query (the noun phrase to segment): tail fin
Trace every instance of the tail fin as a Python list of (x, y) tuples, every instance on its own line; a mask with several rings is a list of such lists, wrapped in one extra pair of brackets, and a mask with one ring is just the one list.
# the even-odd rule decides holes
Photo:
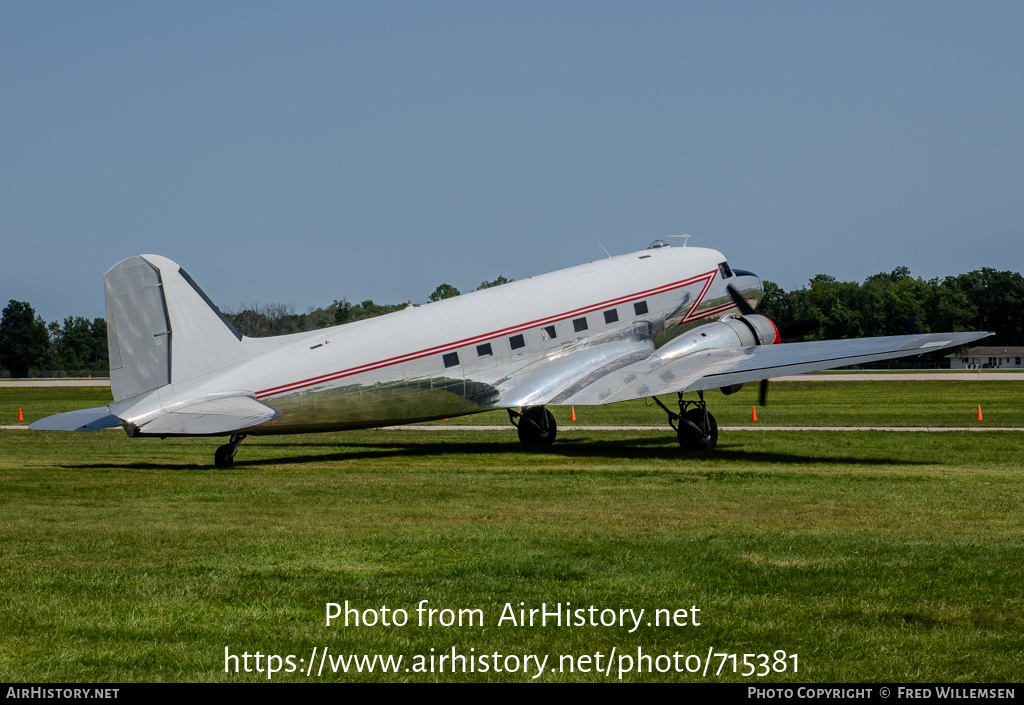
[(154, 255), (127, 257), (104, 274), (111, 384), (114, 400), (119, 401), (173, 383), (182, 382), (229, 366), (246, 359), (241, 342), (242, 337), (185, 271), (169, 259)]

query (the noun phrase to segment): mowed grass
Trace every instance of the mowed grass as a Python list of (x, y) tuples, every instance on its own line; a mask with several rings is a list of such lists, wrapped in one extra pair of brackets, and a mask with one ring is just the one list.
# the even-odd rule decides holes
[[(613, 681), (624, 662), (615, 662), (609, 673), (558, 671), (563, 656), (697, 654), (742, 654), (798, 654), (798, 669), (745, 679), (714, 659), (709, 674), (629, 672), (622, 680), (784, 682), (911, 681), (1020, 682), (1024, 644), (1024, 484), (1020, 464), (1024, 433), (724, 432), (712, 455), (683, 455), (670, 431), (564, 432), (552, 448), (525, 452), (510, 429), (487, 431), (374, 431), (246, 439), (232, 470), (211, 468), (216, 439), (129, 439), (120, 431), (71, 434), (0, 431), (0, 681), (266, 681), (266, 673), (225, 673), (225, 653), (294, 655), (295, 672), (274, 674), (274, 681), (529, 681), (535, 672), (437, 673), (437, 656), (451, 653), (549, 656), (541, 681)], [(576, 608), (647, 610), (642, 626), (497, 626), (504, 604), (533, 609), (568, 602)], [(315, 646), (332, 654), (403, 655), (400, 672), (304, 673)], [(324, 626), (325, 603), (347, 601), (360, 609), (406, 609), (408, 626)], [(484, 626), (417, 626), (415, 609), (422, 599), (435, 609), (481, 609)], [(646, 626), (652, 610), (699, 608), (700, 626)], [(815, 413), (857, 415), (849, 393), (836, 394)], [(927, 416), (943, 413), (931, 392), (900, 401)], [(723, 426), (742, 408), (716, 392), (711, 398)], [(416, 656), (435, 656), (435, 673), (405, 672)], [(819, 396), (854, 383), (807, 385)], [(633, 404), (633, 410), (660, 424), (661, 412)], [(1001, 392), (999, 404), (1013, 411), (1020, 402)], [(786, 384), (772, 388), (782, 408)], [(43, 416), (67, 402), (55, 397)]]

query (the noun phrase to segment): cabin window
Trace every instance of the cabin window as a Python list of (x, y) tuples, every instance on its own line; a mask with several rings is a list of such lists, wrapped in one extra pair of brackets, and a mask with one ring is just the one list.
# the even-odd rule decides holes
[(617, 309), (612, 309), (604, 311), (604, 319), (606, 324), (616, 323), (619, 319), (618, 316)]
[(486, 343), (477, 346), (477, 351), (478, 357), (485, 357), (492, 356), (492, 347), (490, 343)]
[(634, 303), (634, 309), (636, 315), (643, 315), (648, 313), (648, 306), (646, 301), (640, 301)]
[(721, 275), (722, 279), (730, 278), (734, 276), (733, 272), (730, 267), (727, 261), (719, 264), (719, 268)]
[(451, 352), (443, 355), (443, 360), (445, 368), (449, 368), (460, 365), (459, 357), (457, 352)]
[(575, 319), (573, 320), (574, 332), (580, 332), (584, 331), (588, 329), (588, 325), (586, 317)]
[(542, 328), (543, 336), (545, 340), (557, 338), (557, 333), (554, 325), (550, 326)]
[(516, 350), (525, 347), (525, 342), (523, 334), (520, 334), (509, 337), (510, 350)]

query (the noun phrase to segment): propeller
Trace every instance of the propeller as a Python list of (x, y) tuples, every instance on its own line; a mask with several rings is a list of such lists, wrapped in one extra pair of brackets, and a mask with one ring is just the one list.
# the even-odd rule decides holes
[[(816, 330), (820, 324), (816, 321), (806, 321), (797, 321), (785, 326), (780, 325), (777, 321), (772, 321), (776, 326), (781, 338), (785, 339), (790, 338), (800, 338)], [(755, 313), (754, 309), (750, 305), (733, 285), (729, 284), (727, 288), (730, 297), (739, 310), (742, 315), (749, 315)]]
[[(732, 284), (727, 284), (727, 290), (733, 302), (740, 311), (741, 315), (749, 315), (754, 314), (754, 309), (749, 303)], [(759, 405), (764, 406), (766, 405), (768, 383), (768, 379), (764, 379), (760, 381), (759, 394)]]
[[(786, 326), (777, 326), (780, 338), (800, 338), (817, 329), (819, 325), (817, 321), (799, 321)], [(755, 313), (753, 308), (734, 286), (730, 283), (726, 286), (730, 297), (743, 316)], [(759, 404), (765, 406), (766, 402), (768, 379), (760, 381)]]
[(732, 284), (727, 284), (727, 290), (732, 300), (739, 310), (742, 315), (750, 315), (755, 313), (754, 308), (749, 303)]

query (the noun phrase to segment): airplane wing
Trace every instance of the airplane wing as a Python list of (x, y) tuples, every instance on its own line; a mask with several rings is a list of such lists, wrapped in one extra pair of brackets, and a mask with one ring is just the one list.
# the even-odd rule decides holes
[(655, 351), (643, 360), (620, 366), (566, 395), (567, 387), (545, 396), (542, 401), (532, 401), (533, 404), (598, 405), (677, 392), (687, 392), (724, 387), (784, 375), (795, 374), (926, 353), (939, 349), (961, 345), (992, 334), (987, 332), (964, 332), (821, 341), (704, 350), (673, 358), (671, 344)]

